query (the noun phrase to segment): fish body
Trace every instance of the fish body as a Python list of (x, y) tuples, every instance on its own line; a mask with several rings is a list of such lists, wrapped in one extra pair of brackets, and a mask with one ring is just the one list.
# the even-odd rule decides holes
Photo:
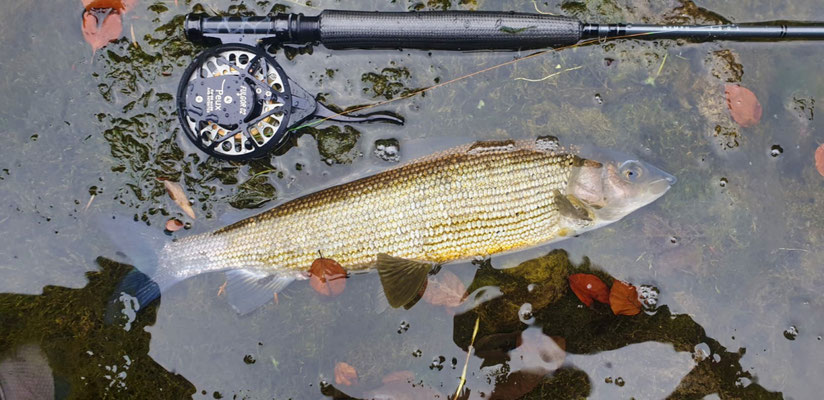
[[(645, 174), (643, 182), (631, 182), (617, 162), (586, 159), (560, 147), (556, 139), (551, 137), (532, 141), (508, 141), (480, 142), (447, 150), (380, 173), (291, 200), (265, 212), (212, 232), (190, 236), (165, 244), (158, 254), (156, 271), (149, 276), (163, 288), (181, 280), (205, 272), (228, 271), (229, 282), (238, 281), (247, 287), (243, 291), (254, 291), (255, 281), (260, 289), (276, 292), (293, 280), (304, 278), (311, 263), (321, 255), (335, 260), (351, 272), (382, 266), (378, 254), (392, 256), (383, 258), (391, 267), (409, 274), (414, 267), (521, 249), (551, 242), (612, 222), (663, 194), (675, 180), (668, 174), (638, 161), (632, 161), (637, 174)], [(387, 279), (381, 274), (386, 289)], [(258, 303), (253, 301), (244, 310)]]
[(191, 236), (168, 244), (164, 250), (164, 262), (185, 265), (194, 257), (203, 269), (247, 268), (276, 272), (304, 272), (320, 254), (337, 261), (349, 271), (370, 268), (379, 252), (407, 259), (442, 263), (478, 255), (486, 255), (547, 242), (558, 238), (563, 228), (553, 192), (565, 190), (575, 157), (568, 153), (548, 154), (525, 146), (515, 149), (515, 143), (502, 144), (504, 149), (466, 146), (422, 159), (404, 166), (311, 194), (285, 203), (263, 213), (210, 233)]

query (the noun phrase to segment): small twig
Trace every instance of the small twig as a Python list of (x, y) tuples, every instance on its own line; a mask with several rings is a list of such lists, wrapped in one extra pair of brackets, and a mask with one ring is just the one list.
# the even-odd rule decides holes
[(809, 250), (800, 248), (777, 248), (777, 250), (788, 251), (796, 251), (809, 252)]
[(458, 398), (459, 395), (465, 384), (468, 365), (471, 355), (474, 349), (474, 342), (479, 326), (479, 317), (477, 317), (472, 336), (470, 344), (467, 350), (467, 354), (464, 367), (462, 373), (460, 382), (455, 394), (454, 398)]
[(668, 53), (665, 53), (665, 55), (662, 61), (656, 74), (656, 78), (660, 75), (662, 71), (666, 61), (668, 57)]
[(529, 82), (540, 82), (548, 79), (563, 73), (575, 70), (582, 68), (582, 66), (578, 66), (576, 67), (570, 68), (551, 74), (539, 79), (534, 79), (519, 77), (515, 78), (515, 80), (521, 80)]
[(655, 76), (651, 76), (644, 82), (651, 85), (655, 85), (655, 80), (659, 77), (662, 71), (666, 61), (668, 57), (668, 53), (665, 53), (665, 55), (659, 67)]
[(131, 24), (130, 27), (131, 38), (133, 43), (136, 48), (138, 48), (140, 47), (136, 39), (133, 24)]
[(84, 208), (84, 212), (86, 212), (89, 208), (96, 196), (95, 194), (92, 194), (85, 207)]
[(217, 295), (218, 297), (225, 293), (225, 289), (228, 283), (228, 281), (225, 281), (219, 288)]
[(532, 2), (537, 13), (538, 12), (539, 14), (552, 15), (556, 15), (556, 14), (548, 12), (541, 11), (538, 7), (537, 2), (536, 0), (532, 0)]
[(255, 178), (258, 176), (265, 174), (267, 174), (271, 172), (275, 172), (277, 170), (273, 169), (269, 169), (253, 174), (250, 178), (250, 180)]

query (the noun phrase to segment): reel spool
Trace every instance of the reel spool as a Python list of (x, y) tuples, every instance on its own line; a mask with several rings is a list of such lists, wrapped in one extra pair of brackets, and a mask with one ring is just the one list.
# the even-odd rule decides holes
[(185, 71), (178, 88), (177, 97), (180, 123), (188, 139), (202, 151), (212, 156), (227, 160), (246, 160), (265, 156), (286, 142), (291, 129), (309, 119), (320, 118), (342, 122), (358, 122), (383, 121), (402, 124), (404, 120), (391, 114), (377, 113), (361, 116), (339, 115), (314, 99), (309, 93), (290, 79), (276, 61), (262, 48), (239, 43), (232, 43), (209, 48), (200, 54)]
[(182, 127), (190, 141), (207, 154), (229, 160), (245, 160), (269, 152), (284, 142), (292, 111), (292, 104), (289, 82), (280, 66), (262, 49), (240, 44), (229, 44), (208, 49), (198, 56), (185, 72), (178, 89), (179, 116)]

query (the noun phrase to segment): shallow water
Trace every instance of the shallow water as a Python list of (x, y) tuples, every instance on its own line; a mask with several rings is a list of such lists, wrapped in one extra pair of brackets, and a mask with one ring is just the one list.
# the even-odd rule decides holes
[[(29, 344), (38, 344), (48, 359), (58, 398), (346, 398), (392, 393), (413, 398), (455, 395), (476, 320), (480, 321), (464, 392), (470, 398), (514, 396), (516, 385), (533, 388), (525, 398), (817, 398), (822, 389), (824, 317), (824, 216), (823, 177), (814, 170), (813, 151), (824, 139), (814, 100), (824, 91), (824, 78), (820, 73), (824, 45), (816, 43), (708, 43), (616, 41), (545, 54), (379, 107), (405, 116), (405, 127), (369, 123), (348, 128), (330, 124), (303, 131), (286, 154), (246, 164), (208, 160), (181, 136), (173, 98), (180, 75), (198, 50), (182, 38), (182, 16), (196, 7), (227, 13), (266, 13), (274, 9), (311, 14), (322, 8), (403, 11), (418, 3), (390, 1), (247, 2), (216, 0), (198, 4), (184, 0), (140, 3), (125, 16), (122, 40), (93, 53), (81, 36), (80, 1), (45, 6), (36, 2), (6, 2), (1, 17), (0, 129), (7, 145), (0, 148), (0, 226), (5, 238), (0, 251), (0, 356)], [(376, 140), (398, 139), (402, 162), (465, 139), (532, 138), (551, 133), (567, 144), (587, 144), (633, 153), (678, 177), (678, 182), (664, 197), (617, 223), (560, 243), (476, 263), (452, 263), (441, 270), (454, 273), (473, 295), (455, 310), (421, 301), (409, 310), (374, 311), (380, 283), (376, 274), (353, 276), (340, 297), (323, 298), (302, 281), (290, 286), (272, 303), (246, 317), (237, 316), (218, 292), (224, 276), (215, 273), (187, 280), (164, 295), (159, 303), (115, 323), (104, 323), (105, 306), (118, 281), (128, 270), (113, 245), (94, 223), (100, 216), (134, 215), (160, 230), (171, 216), (192, 224), (171, 237), (212, 230), (297, 196), (393, 166), (373, 155)], [(277, 51), (277, 59), (304, 88), (339, 106), (373, 103), (530, 54), (526, 52), (331, 51), (318, 47)], [(577, 2), (538, 2), (540, 10), (568, 13), (589, 21), (671, 23), (774, 20), (824, 20), (824, 11), (816, 0), (728, 2), (718, 0), (684, 4), (678, 1), (597, 0)], [(578, 269), (660, 289), (658, 309), (632, 317), (614, 316), (607, 307), (583, 308), (565, 285), (565, 275)], [(740, 83), (758, 95), (764, 111), (759, 125), (739, 128), (728, 115), (723, 90), (724, 82)], [(536, 11), (532, 2), (443, 1), (421, 2), (421, 8)], [(191, 198), (198, 218), (191, 220), (169, 199), (158, 177), (179, 181)], [(549, 336), (566, 345), (542, 363), (513, 357), (534, 347), (551, 348)], [(334, 367), (342, 361), (358, 370), (357, 384), (335, 384)], [(532, 319), (518, 314), (526, 302), (532, 307)], [(770, 152), (776, 144), (784, 150), (775, 158)]]

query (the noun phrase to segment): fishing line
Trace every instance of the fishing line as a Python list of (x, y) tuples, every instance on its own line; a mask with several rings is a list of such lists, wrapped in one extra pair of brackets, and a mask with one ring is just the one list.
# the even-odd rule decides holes
[(302, 128), (313, 127), (329, 120), (337, 116), (345, 115), (370, 109), (410, 98), (429, 91), (436, 89), (507, 66), (512, 65), (518, 62), (558, 51), (595, 44), (617, 39), (624, 39), (655, 34), (656, 33), (641, 33), (602, 39), (591, 39), (571, 45), (539, 51), (520, 58), (518, 58), (501, 63), (479, 70), (424, 88), (415, 90), (395, 98), (367, 105), (355, 107), (348, 110), (339, 112), (332, 116), (310, 122), (290, 129), (290, 131), (296, 131)]

